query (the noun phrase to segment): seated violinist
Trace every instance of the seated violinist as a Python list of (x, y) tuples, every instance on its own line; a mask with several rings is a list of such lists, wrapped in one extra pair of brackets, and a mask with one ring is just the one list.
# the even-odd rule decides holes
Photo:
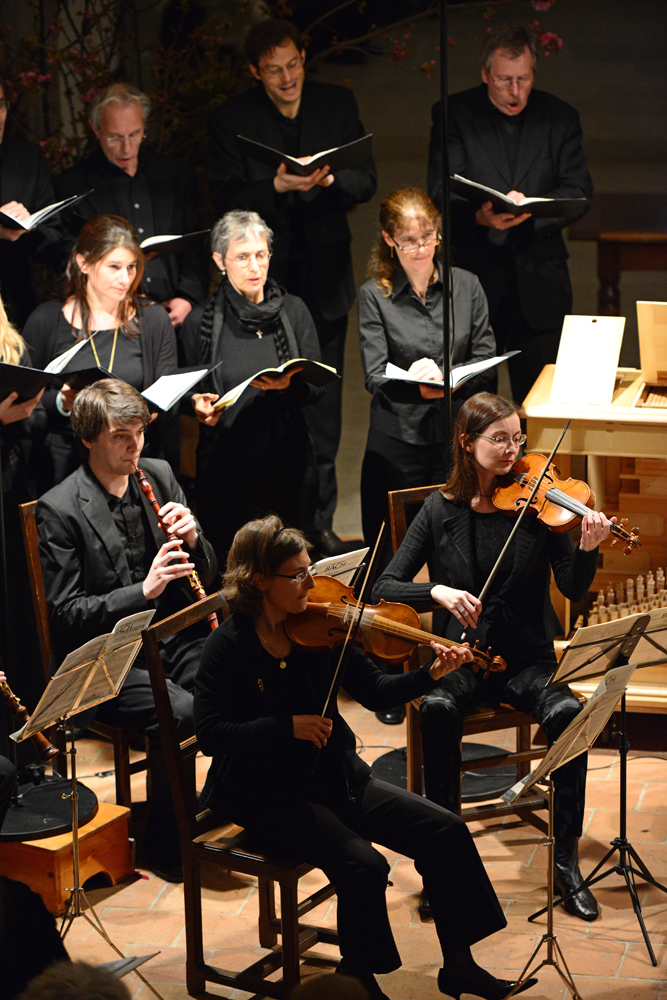
[[(201, 750), (214, 758), (200, 802), (244, 826), (258, 849), (301, 859), (323, 869), (337, 889), (341, 961), (337, 971), (359, 978), (372, 999), (385, 997), (372, 974), (392, 972), (401, 965), (389, 922), (385, 894), (390, 867), (373, 842), (411, 857), (428, 891), (445, 962), (437, 981), (441, 993), (458, 998), (461, 993), (502, 1000), (515, 984), (494, 978), (474, 962), (469, 946), (507, 925), (466, 824), (458, 817), (422, 797), (373, 779), (368, 766), (355, 753), (355, 738), (329, 693), (340, 652), (316, 652), (293, 643), (286, 628), (296, 627), (314, 585), (305, 535), (271, 515), (248, 523), (236, 533), (229, 553), (223, 591), (234, 613), (207, 639), (195, 685), (194, 723)], [(384, 708), (431, 691), (443, 676), (473, 658), (467, 648), (432, 643), (435, 659), (418, 671), (386, 676), (357, 647), (351, 647), (343, 682), (349, 694), (370, 709)]]
[[(582, 521), (580, 543), (575, 547), (570, 533), (554, 533), (532, 514), (524, 517), (482, 603), (478, 597), (515, 522), (491, 503), (499, 478), (511, 471), (526, 436), (521, 432), (517, 406), (500, 397), (482, 391), (465, 402), (459, 413), (454, 430), (453, 469), (449, 480), (427, 498), (393, 559), (373, 588), (373, 600), (399, 601), (420, 609), (437, 601), (448, 613), (442, 635), (459, 642), (465, 630), (466, 638), (508, 661), (505, 673), (475, 673), (467, 666), (442, 678), (421, 702), (420, 719), (424, 758), (425, 792), (429, 799), (452, 811), (458, 810), (461, 754), (460, 745), (465, 715), (479, 702), (495, 705), (503, 702), (530, 715), (544, 730), (551, 745), (582, 707), (566, 684), (545, 688), (557, 665), (552, 639), (562, 631), (549, 597), (551, 570), (561, 593), (574, 602), (582, 598), (592, 583), (598, 563), (598, 545), (609, 536), (611, 523), (604, 514), (591, 511)], [(587, 759), (584, 753), (554, 772), (555, 800), (555, 882), (560, 894), (576, 890), (582, 881), (578, 863), (578, 841), (582, 832)], [(564, 903), (567, 911), (589, 922), (599, 916), (596, 900), (586, 888)], [(445, 574), (439, 582), (413, 583), (417, 571), (436, 554)]]

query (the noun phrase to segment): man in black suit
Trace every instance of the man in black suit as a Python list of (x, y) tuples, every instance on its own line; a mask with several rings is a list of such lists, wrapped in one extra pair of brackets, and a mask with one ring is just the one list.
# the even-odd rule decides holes
[[(165, 461), (145, 459), (141, 464), (160, 505), (162, 518), (180, 541), (167, 541), (133, 473), (140, 458), (145, 428), (151, 418), (144, 400), (136, 389), (120, 380), (104, 379), (81, 391), (74, 402), (71, 419), (74, 434), (86, 449), (88, 461), (40, 499), (36, 511), (40, 552), (47, 600), (51, 614), (54, 668), (73, 649), (112, 629), (120, 618), (155, 607), (157, 621), (190, 603), (192, 596), (185, 578), (195, 570), (206, 588), (216, 575), (216, 557), (190, 510), (169, 466)], [(177, 832), (166, 771), (159, 744), (159, 729), (147, 667), (140, 654), (132, 667), (118, 696), (98, 707), (97, 717), (113, 725), (120, 725), (149, 736), (151, 811), (143, 842), (154, 872), (174, 882), (182, 877)], [(184, 734), (192, 730), (192, 689), (205, 636), (188, 630), (164, 642), (162, 657), (174, 713)]]
[[(326, 165), (304, 177), (289, 173), (284, 163), (276, 170), (244, 153), (239, 143), (238, 134), (300, 159), (351, 142), (364, 135), (354, 95), (346, 88), (304, 78), (305, 53), (299, 31), (290, 22), (270, 20), (254, 26), (244, 43), (252, 74), (260, 84), (214, 111), (210, 119), (209, 178), (213, 203), (221, 215), (233, 208), (256, 211), (275, 233), (270, 276), (306, 302), (317, 327), (323, 362), (332, 366), (342, 375), (348, 312), (354, 300), (355, 288), (350, 248), (351, 236), (346, 214), (354, 205), (369, 200), (376, 190), (377, 176), (372, 157), (332, 174)], [(341, 429), (341, 382), (329, 385), (321, 401), (310, 409), (308, 417), (315, 448), (320, 482), (315, 544), (327, 556), (344, 550), (331, 527), (337, 499), (335, 464)]]
[[(449, 124), (448, 145), (450, 175), (455, 173), (505, 193), (519, 203), (523, 197), (584, 197), (590, 206), (593, 188), (582, 145), (582, 134), (578, 113), (570, 105), (543, 91), (533, 90), (538, 42), (523, 28), (512, 26), (490, 33), (482, 46), (482, 85), (451, 96), (448, 103)], [(452, 200), (452, 252), (457, 264), (478, 274), (489, 302), (491, 324), (500, 350), (520, 349), (522, 353), (509, 362), (513, 396), (521, 403), (543, 367), (556, 359), (563, 319), (572, 310), (572, 291), (567, 265), (568, 254), (561, 230), (572, 221), (563, 218), (533, 219), (529, 212), (518, 215), (495, 211), (490, 200), (481, 205), (458, 198)], [(442, 157), (441, 106), (434, 105), (428, 176), (429, 193), (438, 206), (442, 207)]]
[[(61, 235), (58, 224), (52, 221), (31, 231), (0, 226), (0, 293), (10, 321), (20, 328), (38, 303), (31, 279), (31, 257), (56, 266), (59, 262), (58, 254)], [(21, 220), (56, 201), (52, 181), (44, 154), (39, 146), (24, 139), (5, 135), (9, 103), (0, 84), (0, 211), (8, 211)]]
[[(90, 195), (78, 203), (66, 219), (72, 246), (85, 221), (101, 214), (114, 214), (126, 219), (133, 225), (141, 240), (160, 235), (184, 235), (201, 230), (196, 174), (191, 165), (178, 158), (164, 155), (142, 146), (150, 107), (149, 98), (135, 87), (119, 82), (106, 88), (97, 95), (90, 107), (90, 125), (100, 144), (95, 152), (60, 175), (55, 181), (56, 192), (61, 199), (93, 189)], [(148, 296), (163, 305), (169, 313), (174, 327), (178, 328), (193, 306), (206, 296), (208, 288), (208, 262), (204, 243), (199, 247), (147, 261), (144, 273), (144, 288)]]

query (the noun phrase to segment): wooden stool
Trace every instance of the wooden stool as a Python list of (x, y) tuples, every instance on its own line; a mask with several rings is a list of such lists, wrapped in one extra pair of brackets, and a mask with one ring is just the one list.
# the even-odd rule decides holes
[[(72, 834), (68, 832), (53, 837), (21, 842), (0, 843), (0, 874), (21, 881), (40, 894), (48, 910), (56, 916), (63, 914), (73, 882)], [(93, 875), (103, 872), (111, 886), (131, 875), (133, 869), (128, 830), (129, 808), (101, 802), (95, 817), (79, 830), (80, 864), (80, 877), (81, 885)]]

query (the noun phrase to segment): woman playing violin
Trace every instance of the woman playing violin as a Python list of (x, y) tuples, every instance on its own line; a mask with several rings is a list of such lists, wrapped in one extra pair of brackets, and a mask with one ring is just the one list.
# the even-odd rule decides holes
[[(465, 716), (479, 701), (490, 704), (507, 703), (526, 713), (542, 725), (551, 744), (581, 709), (581, 704), (566, 685), (544, 688), (557, 665), (552, 639), (562, 631), (550, 599), (551, 570), (559, 589), (569, 600), (580, 601), (592, 583), (597, 567), (599, 544), (610, 535), (610, 522), (604, 514), (591, 511), (582, 521), (580, 543), (575, 547), (571, 535), (554, 533), (530, 513), (523, 518), (483, 602), (477, 598), (515, 522), (493, 506), (492, 498), (500, 478), (510, 472), (524, 441), (516, 405), (484, 391), (464, 402), (454, 430), (453, 470), (447, 483), (428, 497), (391, 563), (373, 588), (373, 600), (402, 601), (418, 608), (437, 602), (447, 611), (440, 633), (458, 641), (463, 635), (507, 660), (507, 671), (486, 676), (464, 667), (442, 679), (424, 699), (420, 711), (426, 796), (444, 807), (457, 812), (460, 780), (460, 744)], [(570, 892), (582, 882), (578, 864), (578, 842), (582, 829), (587, 761), (585, 753), (554, 772), (555, 798), (555, 872), (557, 889)], [(581, 919), (594, 920), (598, 914), (597, 903), (588, 889), (575, 894), (564, 906)], [(443, 565), (438, 583), (413, 583), (414, 574), (435, 554)]]
[[(438, 980), (441, 992), (457, 998), (461, 992), (502, 1000), (513, 984), (496, 979), (474, 963), (469, 946), (504, 927), (506, 922), (465, 822), (430, 801), (371, 778), (369, 766), (356, 755), (354, 735), (339, 713), (335, 697), (324, 711), (339, 653), (317, 652), (292, 645), (283, 627), (286, 617), (304, 612), (313, 585), (305, 536), (273, 515), (248, 523), (237, 532), (229, 553), (223, 590), (234, 613), (207, 639), (195, 688), (195, 727), (202, 751), (214, 758), (201, 802), (244, 826), (259, 849), (301, 859), (323, 869), (336, 886), (342, 972), (359, 977), (373, 999), (385, 997), (372, 974), (391, 972), (401, 965), (389, 922), (385, 896), (389, 867), (384, 856), (371, 845), (375, 842), (413, 858), (432, 901), (433, 913), (445, 960)], [(385, 676), (359, 649), (352, 647), (343, 682), (349, 694), (367, 708), (381, 708), (429, 692), (443, 676), (472, 658), (468, 648), (446, 648), (433, 642), (435, 660), (416, 672)]]

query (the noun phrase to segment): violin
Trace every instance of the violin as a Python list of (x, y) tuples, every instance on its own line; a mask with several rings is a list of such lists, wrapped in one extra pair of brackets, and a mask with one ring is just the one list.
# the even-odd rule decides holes
[[(409, 657), (418, 645), (428, 645), (433, 641), (450, 648), (461, 644), (422, 630), (419, 615), (414, 609), (404, 604), (381, 601), (378, 605), (367, 605), (359, 609), (352, 588), (333, 578), (324, 575), (314, 577), (315, 587), (308, 592), (308, 604), (304, 613), (287, 615), (284, 624), (286, 633), (293, 643), (317, 651), (329, 650), (345, 641), (350, 622), (360, 616), (359, 625), (354, 642), (368, 654), (389, 664), (401, 663)], [(506, 669), (506, 662), (500, 656), (492, 657), (488, 649), (486, 653), (474, 646), (471, 650), (476, 666), (487, 671), (499, 672)]]
[[(559, 533), (564, 533), (578, 526), (585, 515), (594, 508), (596, 500), (594, 493), (586, 483), (572, 479), (561, 480), (559, 471), (554, 464), (550, 464), (529, 508), (552, 530)], [(510, 473), (503, 477), (493, 495), (492, 502), (495, 507), (511, 515), (519, 514), (527, 502), (535, 482), (548, 460), (543, 455), (532, 453), (524, 456), (515, 463)], [(619, 524), (611, 524), (611, 532), (615, 535), (612, 546), (621, 538), (625, 544), (624, 553), (628, 554), (635, 548), (641, 547), (641, 542), (638, 538), (639, 528), (625, 529), (628, 519), (621, 519)]]

